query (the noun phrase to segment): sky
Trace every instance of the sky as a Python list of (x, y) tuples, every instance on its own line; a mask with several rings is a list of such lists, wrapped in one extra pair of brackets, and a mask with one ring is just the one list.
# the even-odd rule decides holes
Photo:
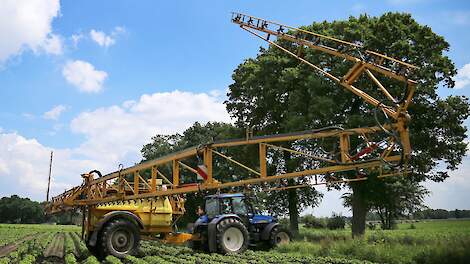
[[(459, 70), (455, 89), (439, 88), (439, 95), (470, 95), (470, 1), (407, 0), (367, 1), (297, 1), (293, 4), (282, 1), (136, 1), (104, 0), (100, 1), (18, 0), (0, 0), (0, 138), (0, 197), (16, 194), (40, 201), (45, 200), (50, 153), (54, 150), (52, 196), (81, 183), (80, 173), (96, 169), (106, 173), (116, 170), (119, 163), (130, 166), (141, 160), (140, 149), (153, 135), (181, 132), (196, 121), (231, 121), (223, 103), (234, 69), (247, 58), (255, 56), (263, 43), (247, 34), (230, 22), (230, 11), (241, 12), (295, 26), (305, 25), (317, 21), (339, 20), (365, 13), (375, 16), (391, 11), (410, 12), (418, 22), (429, 26), (450, 43), (449, 56)], [(470, 183), (467, 179), (470, 171), (470, 156), (466, 156), (460, 167), (443, 183), (424, 183), (432, 192), (425, 203), (432, 208), (456, 209), (470, 209)], [(320, 189), (325, 195), (320, 207), (306, 210), (320, 216), (330, 216), (333, 211), (351, 215), (350, 211), (342, 206), (341, 192)]]

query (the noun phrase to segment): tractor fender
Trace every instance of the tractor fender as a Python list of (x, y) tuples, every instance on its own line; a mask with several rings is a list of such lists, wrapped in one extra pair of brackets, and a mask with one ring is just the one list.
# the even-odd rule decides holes
[(217, 252), (217, 224), (221, 221), (228, 218), (234, 218), (241, 222), (242, 222), (239, 216), (235, 214), (225, 214), (227, 215), (223, 215), (213, 218), (208, 225), (208, 244), (209, 252)]
[(97, 242), (98, 235), (101, 230), (104, 226), (107, 223), (112, 220), (120, 218), (122, 219), (126, 219), (136, 224), (140, 229), (144, 229), (144, 225), (142, 221), (139, 217), (132, 213), (127, 211), (115, 211), (107, 213), (103, 216), (101, 220), (99, 220), (94, 229), (93, 232), (88, 241), (89, 246), (95, 246)]
[(270, 237), (271, 232), (273, 228), (279, 225), (280, 224), (276, 222), (272, 222), (265, 226), (261, 233), (261, 240), (268, 240)]

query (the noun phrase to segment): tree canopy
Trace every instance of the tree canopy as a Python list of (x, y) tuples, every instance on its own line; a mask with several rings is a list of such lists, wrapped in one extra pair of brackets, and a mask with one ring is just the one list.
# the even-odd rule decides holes
[(39, 202), (32, 201), (28, 198), (22, 198), (16, 195), (12, 195), (11, 197), (2, 197), (0, 200), (0, 223), (20, 223), (24, 224), (37, 223), (42, 223), (45, 219), (43, 208)]

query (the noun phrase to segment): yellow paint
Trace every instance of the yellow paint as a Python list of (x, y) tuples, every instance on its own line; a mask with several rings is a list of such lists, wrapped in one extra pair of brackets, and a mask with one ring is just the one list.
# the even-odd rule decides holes
[(100, 205), (93, 209), (94, 212), (92, 222), (99, 220), (102, 216), (109, 212), (114, 211), (128, 211), (133, 213), (141, 219), (146, 229), (150, 228), (159, 227), (166, 227), (171, 226), (173, 210), (169, 200), (166, 196), (165, 198), (159, 198), (151, 202), (149, 200), (137, 201), (130, 201), (120, 204)]

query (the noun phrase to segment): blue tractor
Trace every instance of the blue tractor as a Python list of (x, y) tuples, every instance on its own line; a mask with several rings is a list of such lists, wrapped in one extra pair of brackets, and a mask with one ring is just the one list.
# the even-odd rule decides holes
[(206, 196), (204, 206), (204, 214), (197, 219), (193, 226), (193, 236), (192, 245), (193, 249), (209, 252), (216, 252), (224, 254), (233, 254), (242, 253), (250, 247), (265, 248), (263, 249), (271, 248), (283, 243), (288, 243), (291, 239), (290, 233), (279, 225), (275, 217), (268, 215), (263, 215), (254, 205), (254, 200), (242, 193), (237, 193), (233, 194), (218, 194)]

